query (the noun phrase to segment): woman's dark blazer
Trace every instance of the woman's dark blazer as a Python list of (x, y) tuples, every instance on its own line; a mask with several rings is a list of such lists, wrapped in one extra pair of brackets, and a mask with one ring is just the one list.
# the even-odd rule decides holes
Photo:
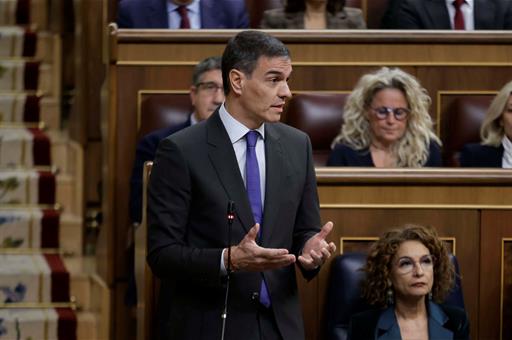
[[(327, 166), (342, 166), (365, 167), (375, 167), (369, 149), (360, 150), (356, 150), (345, 144), (339, 142), (331, 152), (327, 162)], [(442, 166), (441, 151), (440, 147), (436, 142), (431, 142), (429, 146), (429, 156), (424, 166), (427, 167), (438, 167)]]
[[(371, 310), (353, 315), (350, 321), (348, 335), (348, 340), (370, 339), (387, 340), (396, 339), (400, 339), (400, 334), (396, 334), (396, 319), (393, 306), (382, 310)], [(469, 322), (466, 314), (464, 310), (458, 307), (446, 305), (441, 305), (431, 302), (428, 303), (429, 317), (429, 338), (437, 340), (446, 340), (451, 339), (464, 340), (469, 339)]]
[(498, 147), (485, 145), (475, 143), (473, 144), (466, 144), (461, 151), (459, 160), (461, 167), (490, 167), (501, 168), (504, 149), (502, 145)]
[[(266, 29), (304, 29), (304, 12), (286, 13), (283, 8), (278, 8), (267, 10), (263, 13), (263, 18), (260, 27)], [(353, 8), (345, 7), (343, 10), (334, 14), (327, 12), (327, 29), (366, 29), (366, 24), (363, 18), (363, 15), (361, 10), (357, 8)]]

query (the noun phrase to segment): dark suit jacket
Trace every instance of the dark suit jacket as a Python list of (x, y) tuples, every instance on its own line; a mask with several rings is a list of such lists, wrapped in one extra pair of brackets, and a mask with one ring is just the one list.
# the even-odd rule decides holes
[[(117, 21), (119, 28), (149, 28), (156, 29), (169, 27), (167, 8), (167, 0), (121, 0), (119, 4)], [(248, 18), (244, 0), (200, 0), (201, 22), (201, 28), (221, 29), (222, 28), (248, 28)]]
[[(286, 13), (283, 8), (278, 8), (267, 10), (263, 13), (263, 17), (260, 27), (266, 29), (304, 29), (304, 12)], [(327, 29), (363, 29), (367, 27), (361, 10), (356, 8), (351, 8), (345, 7), (343, 11), (338, 12), (334, 15), (328, 12), (327, 13)]]
[(475, 144), (466, 144), (461, 151), (460, 156), (460, 167), (486, 167), (501, 168), (504, 149), (502, 145), (498, 147), (491, 146), (474, 143)]
[[(232, 227), (231, 239), (233, 244), (238, 244), (254, 224), (254, 220), (233, 147), (217, 110), (209, 119), (164, 139), (159, 145), (150, 180), (148, 200), (148, 262), (154, 274), (162, 279), (160, 303), (160, 314), (165, 320), (166, 339), (215, 339), (221, 335), (221, 312), (225, 292), (220, 273), (221, 251), (228, 244), (226, 209), (229, 199), (236, 203), (236, 218)], [(310, 141), (306, 134), (281, 123), (265, 124), (266, 184), (261, 246), (272, 248), (285, 248), (297, 256), (308, 239), (320, 230), (319, 204)], [(231, 277), (226, 339), (259, 339), (256, 312), (260, 307), (253, 295), (260, 290), (261, 274), (253, 272), (235, 272)], [(296, 281), (295, 266), (291, 265), (284, 268), (263, 272), (270, 293), (276, 321), (284, 339), (304, 339), (304, 331)], [(309, 279), (317, 272), (302, 272)]]
[[(403, 29), (438, 29), (451, 30), (451, 24), (445, 0), (391, 0), (390, 11), (394, 11), (393, 13), (387, 12), (381, 25), (386, 28)], [(512, 1), (508, 0), (474, 0), (474, 11), (475, 29), (480, 30), (505, 30), (512, 29)]]
[[(401, 339), (400, 333), (394, 311), (394, 306), (383, 310), (372, 310), (363, 312), (352, 316), (349, 327), (348, 338), (353, 340), (366, 339), (391, 340)], [(439, 305), (429, 301), (428, 306), (429, 319), (428, 317), (429, 338), (438, 340), (461, 339), (469, 339), (469, 322), (467, 317), (465, 311), (457, 307), (445, 305)]]
[[(373, 167), (375, 166), (371, 157), (371, 154), (368, 149), (362, 150), (356, 150), (346, 144), (340, 143), (335, 146), (335, 147), (330, 154), (327, 162), (327, 166), (343, 166), (366, 167)], [(429, 156), (424, 166), (427, 167), (442, 167), (441, 153), (439, 145), (436, 143), (430, 143), (429, 148)]]
[(187, 121), (178, 125), (157, 130), (145, 135), (138, 143), (136, 149), (136, 153), (130, 180), (130, 215), (132, 222), (140, 223), (142, 218), (142, 185), (143, 167), (145, 162), (154, 160), (158, 145), (162, 139), (191, 125), (190, 116)]

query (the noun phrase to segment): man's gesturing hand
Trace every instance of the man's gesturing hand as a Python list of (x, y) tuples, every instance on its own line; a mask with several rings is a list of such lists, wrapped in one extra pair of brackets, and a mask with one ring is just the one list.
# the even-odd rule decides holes
[[(256, 242), (259, 229), (259, 224), (255, 224), (249, 231), (237, 246), (231, 246), (231, 269), (235, 271), (253, 271), (255, 272), (269, 270), (283, 267), (295, 263), (295, 256), (289, 253), (287, 249), (273, 249), (260, 247)], [(224, 252), (224, 258), (226, 269), (227, 267), (227, 254)]]
[(298, 258), (299, 261), (302, 267), (307, 270), (312, 270), (317, 268), (321, 265), (336, 251), (336, 247), (333, 242), (327, 243), (325, 239), (331, 231), (333, 227), (333, 222), (327, 222), (322, 228), (320, 232), (316, 234), (307, 241), (303, 249), (302, 254)]

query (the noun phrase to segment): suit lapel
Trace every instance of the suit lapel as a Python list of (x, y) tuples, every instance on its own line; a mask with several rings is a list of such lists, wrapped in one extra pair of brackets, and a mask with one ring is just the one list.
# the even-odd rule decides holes
[(201, 28), (223, 28), (223, 24), (219, 24), (225, 22), (224, 18), (225, 14), (223, 10), (220, 8), (218, 3), (216, 6), (215, 1), (201, 0), (199, 4), (201, 13)]
[(424, 6), (427, 18), (430, 22), (433, 29), (451, 29), (451, 25), (449, 16), (445, 1), (443, 0), (428, 0), (424, 2)]
[(429, 316), (428, 325), (429, 333), (429, 337), (433, 339), (453, 339), (453, 332), (448, 329), (444, 327), (449, 320), (447, 316), (443, 311), (437, 304), (428, 301)]
[(262, 245), (268, 245), (273, 232), (279, 227), (274, 224), (277, 223), (277, 215), (279, 211), (281, 198), (283, 194), (283, 183), (285, 182), (284, 157), (282, 148), (279, 136), (276, 132), (272, 124), (265, 124), (265, 147), (266, 169), (265, 200), (264, 207)]
[(149, 17), (147, 21), (152, 26), (147, 28), (168, 28), (169, 26), (167, 8), (167, 4), (166, 0), (149, 0)]
[(244, 184), (240, 172), (232, 144), (221, 120), (217, 109), (217, 111), (206, 121), (207, 131), (208, 151), (209, 157), (220, 181), (229, 199), (235, 202), (236, 211), (236, 215), (246, 232), (254, 225), (254, 219), (250, 207)]
[(494, 24), (493, 22), (496, 9), (495, 8), (495, 3), (491, 1), (485, 0), (475, 0), (474, 5), (474, 9), (473, 14), (474, 12), (475, 29), (492, 29)]

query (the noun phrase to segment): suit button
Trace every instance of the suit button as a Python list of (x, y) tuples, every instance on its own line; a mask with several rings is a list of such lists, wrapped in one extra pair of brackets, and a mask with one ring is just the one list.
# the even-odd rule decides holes
[(251, 295), (251, 300), (253, 301), (257, 301), (255, 302), (259, 301), (259, 293), (257, 292), (253, 292)]

